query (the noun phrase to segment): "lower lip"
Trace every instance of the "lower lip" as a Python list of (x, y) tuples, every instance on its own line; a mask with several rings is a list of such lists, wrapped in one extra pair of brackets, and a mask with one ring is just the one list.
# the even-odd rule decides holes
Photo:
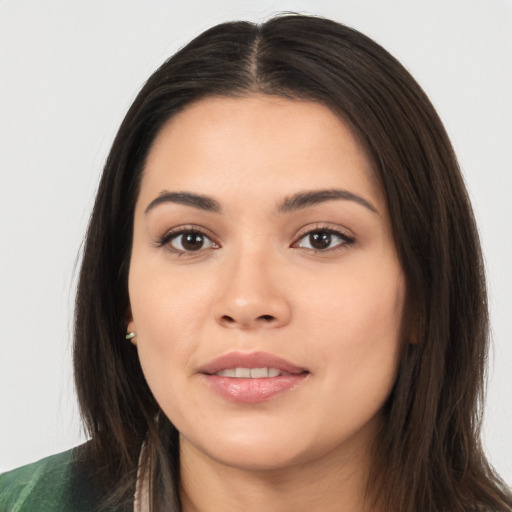
[(304, 381), (308, 373), (302, 373), (297, 375), (277, 376), (279, 377), (253, 379), (249, 378), (238, 378), (226, 377), (215, 375), (204, 375), (205, 378), (211, 389), (223, 398), (229, 401), (244, 403), (254, 403), (266, 401), (277, 395), (287, 391), (292, 391)]

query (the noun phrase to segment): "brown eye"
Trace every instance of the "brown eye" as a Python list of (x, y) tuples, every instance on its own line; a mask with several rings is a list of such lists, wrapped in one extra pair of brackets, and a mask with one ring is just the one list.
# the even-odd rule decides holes
[(316, 251), (326, 251), (347, 244), (353, 244), (354, 239), (340, 232), (329, 230), (316, 230), (308, 233), (301, 238), (297, 244), (298, 247), (309, 249)]
[(330, 246), (332, 237), (331, 233), (325, 232), (317, 232), (309, 234), (309, 242), (312, 248), (319, 250), (325, 249)]
[(192, 231), (187, 232), (183, 232), (175, 235), (169, 242), (173, 249), (182, 252), (192, 252), (213, 247), (216, 245), (203, 233)]

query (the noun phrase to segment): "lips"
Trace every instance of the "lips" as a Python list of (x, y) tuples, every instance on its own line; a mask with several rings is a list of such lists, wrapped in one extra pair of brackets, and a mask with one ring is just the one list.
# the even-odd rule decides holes
[(217, 358), (200, 368), (200, 372), (211, 375), (223, 370), (239, 368), (273, 368), (277, 369), (281, 372), (285, 372), (289, 374), (300, 374), (307, 371), (307, 369), (296, 366), (282, 358), (268, 353), (262, 352), (243, 353), (241, 352), (231, 352)]
[(268, 353), (260, 352), (247, 353), (233, 352), (219, 357), (200, 368), (200, 372), (212, 391), (227, 400), (233, 402), (252, 403), (265, 401), (281, 393), (294, 390), (309, 374), (309, 370), (297, 366), (281, 358)]

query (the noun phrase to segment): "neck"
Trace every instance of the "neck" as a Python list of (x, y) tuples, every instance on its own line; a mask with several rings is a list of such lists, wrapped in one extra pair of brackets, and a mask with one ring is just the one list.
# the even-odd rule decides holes
[(185, 439), (181, 439), (181, 471), (180, 494), (183, 512), (212, 512), (220, 510), (227, 512), (262, 512), (294, 512), (298, 510), (313, 510), (317, 512), (369, 512), (364, 500), (370, 462), (369, 450), (354, 450), (352, 446), (350, 451), (334, 450), (320, 458), (277, 468), (258, 470), (229, 466), (213, 459), (201, 452)]

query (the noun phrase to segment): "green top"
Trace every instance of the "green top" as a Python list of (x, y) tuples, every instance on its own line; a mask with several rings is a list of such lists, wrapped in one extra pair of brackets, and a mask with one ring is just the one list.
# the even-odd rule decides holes
[(98, 486), (93, 484), (95, 479), (91, 464), (79, 457), (80, 447), (70, 450), (41, 460), (0, 475), (0, 512), (99, 512), (101, 495), (98, 491)]

